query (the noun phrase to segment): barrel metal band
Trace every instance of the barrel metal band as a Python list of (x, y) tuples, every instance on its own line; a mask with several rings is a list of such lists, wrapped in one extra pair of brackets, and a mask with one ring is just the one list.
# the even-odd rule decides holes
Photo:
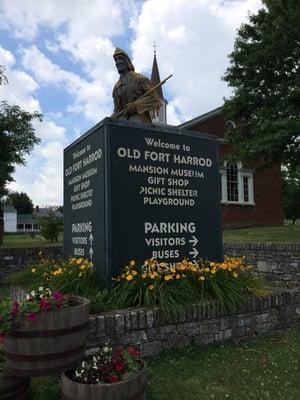
[(19, 330), (11, 331), (9, 334), (10, 337), (19, 338), (33, 338), (50, 337), (61, 336), (73, 333), (79, 332), (85, 330), (88, 326), (88, 322), (84, 322), (86, 323), (80, 325), (67, 328), (50, 330), (40, 331), (25, 331)]
[[(146, 385), (143, 385), (141, 389), (136, 393), (128, 397), (126, 397), (126, 400), (141, 400), (142, 398), (141, 396), (143, 395), (146, 389)], [(69, 397), (64, 394), (63, 395), (63, 400), (73, 400), (73, 399)]]
[(84, 351), (85, 347), (85, 345), (83, 345), (66, 351), (53, 353), (35, 354), (30, 354), (26, 355), (22, 354), (17, 354), (6, 352), (5, 353), (6, 358), (10, 360), (19, 361), (45, 361), (54, 360), (64, 358)]
[(22, 376), (39, 377), (49, 375), (55, 375), (61, 373), (70, 369), (76, 366), (78, 360), (74, 360), (76, 361), (55, 367), (42, 369), (29, 369), (23, 370), (25, 369), (12, 368), (8, 367), (9, 372), (13, 374), (18, 376)]

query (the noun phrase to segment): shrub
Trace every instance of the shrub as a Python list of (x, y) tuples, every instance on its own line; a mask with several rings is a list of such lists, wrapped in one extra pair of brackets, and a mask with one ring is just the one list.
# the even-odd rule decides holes
[(79, 295), (83, 295), (92, 288), (99, 288), (100, 284), (100, 281), (96, 274), (92, 264), (88, 260), (81, 258), (73, 258), (65, 259), (61, 258), (57, 259), (45, 258), (41, 257), (39, 261), (26, 268), (24, 271), (11, 275), (8, 279), (11, 283), (16, 284), (28, 289), (36, 289), (41, 286), (59, 290), (65, 293), (69, 293)]
[(58, 238), (60, 229), (61, 221), (57, 218), (55, 209), (49, 209), (46, 217), (40, 219), (41, 231), (42, 236), (47, 240), (58, 242)]
[(113, 300), (121, 307), (159, 306), (166, 311), (177, 311), (182, 305), (212, 300), (216, 300), (224, 310), (233, 311), (251, 295), (267, 295), (269, 291), (262, 281), (252, 275), (250, 267), (245, 265), (244, 258), (233, 258), (225, 257), (224, 262), (219, 263), (202, 260), (197, 262), (185, 260), (172, 265), (152, 259), (146, 261), (141, 265), (137, 265), (133, 259), (124, 269), (121, 275), (116, 278), (112, 293)]

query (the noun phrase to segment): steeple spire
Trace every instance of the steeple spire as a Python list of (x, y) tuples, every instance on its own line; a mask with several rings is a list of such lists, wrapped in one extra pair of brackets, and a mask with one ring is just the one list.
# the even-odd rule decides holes
[[(160, 76), (157, 62), (156, 53), (156, 44), (155, 41), (153, 46), (154, 50), (154, 55), (152, 68), (151, 79), (151, 83), (154, 85), (158, 84), (161, 80), (160, 81)], [(162, 86), (161, 86), (157, 89), (157, 93), (161, 99), (164, 99), (162, 88)]]
[[(152, 122), (158, 124), (167, 124), (167, 101), (164, 97), (162, 89), (162, 86), (159, 86), (156, 90), (158, 95), (160, 98), (161, 102), (161, 106), (158, 112), (156, 112), (154, 116), (153, 114)], [(151, 78), (151, 82), (154, 86), (155, 85), (161, 82), (158, 66), (156, 55), (156, 45), (155, 41), (153, 47), (154, 51), (154, 55), (152, 69)]]

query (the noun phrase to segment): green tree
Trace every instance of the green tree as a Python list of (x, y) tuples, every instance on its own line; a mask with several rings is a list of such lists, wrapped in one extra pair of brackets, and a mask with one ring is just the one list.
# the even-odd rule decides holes
[(26, 193), (22, 192), (13, 192), (8, 194), (8, 199), (14, 207), (16, 210), (18, 214), (31, 214), (33, 211), (33, 203), (29, 196)]
[(240, 26), (235, 42), (233, 51), (229, 56), (230, 64), (223, 78), (234, 91), (233, 96), (225, 101), (224, 112), (227, 118), (236, 122), (236, 128), (228, 130), (226, 138), (233, 147), (235, 157), (245, 163), (261, 159), (265, 164), (276, 163), (283, 163), (295, 169), (300, 161), (300, 4), (299, 0), (262, 0), (264, 7), (257, 14), (249, 16), (249, 22)]
[[(36, 137), (35, 131), (32, 125), (32, 121), (35, 119), (41, 120), (42, 116), (37, 112), (32, 113), (22, 110), (18, 105), (10, 105), (5, 101), (0, 102), (0, 199), (7, 193), (7, 183), (13, 181), (13, 174), (15, 170), (15, 166), (25, 164), (25, 156), (31, 152), (34, 146), (40, 142), (40, 139)], [(3, 238), (3, 210), (0, 206), (0, 244), (2, 244)], [(0, 84), (6, 84), (7, 82), (4, 71), (4, 67), (1, 66), (0, 71)]]
[(41, 231), (42, 236), (47, 240), (53, 241), (57, 242), (61, 225), (60, 219), (56, 217), (56, 207), (52, 208), (50, 207), (48, 211), (47, 216), (40, 219)]
[(284, 201), (283, 202), (284, 206), (285, 218), (292, 220), (292, 223), (295, 224), (297, 219), (300, 218), (300, 167), (295, 171), (290, 172), (286, 170), (283, 175), (284, 179), (283, 188), (283, 197)]

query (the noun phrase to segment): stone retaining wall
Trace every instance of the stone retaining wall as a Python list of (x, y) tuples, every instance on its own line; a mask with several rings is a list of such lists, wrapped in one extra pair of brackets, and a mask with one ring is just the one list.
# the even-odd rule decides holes
[[(269, 282), (277, 284), (283, 287), (292, 288), (300, 288), (300, 243), (248, 243), (224, 242), (224, 254), (231, 256), (240, 256), (245, 255), (248, 263), (254, 266), (255, 271)], [(0, 281), (11, 272), (16, 272), (22, 269), (26, 265), (39, 257), (40, 251), (44, 256), (51, 257), (57, 257), (62, 255), (62, 246), (53, 246), (55, 247), (31, 248), (0, 248)]]
[(56, 258), (62, 256), (62, 245), (57, 246), (45, 247), (21, 248), (0, 248), (0, 284), (2, 279), (11, 273), (21, 271), (25, 266), (38, 260), (42, 255), (46, 257), (51, 257)]
[(296, 288), (300, 289), (300, 243), (248, 243), (226, 242), (224, 244), (224, 254), (231, 256), (245, 256), (248, 263), (253, 266), (258, 275), (265, 279), (268, 282), (274, 283), (281, 286), (291, 288)]
[(300, 321), (300, 291), (282, 291), (264, 298), (252, 298), (234, 314), (222, 312), (220, 308), (216, 303), (204, 304), (197, 304), (183, 310), (175, 317), (168, 316), (159, 309), (136, 309), (116, 311), (90, 317), (88, 347), (95, 347), (102, 345), (109, 340), (112, 345), (125, 345), (130, 344), (138, 346), (145, 357), (155, 355), (166, 349), (194, 344), (206, 344), (241, 338), (245, 338), (264, 333), (275, 329), (298, 325)]

